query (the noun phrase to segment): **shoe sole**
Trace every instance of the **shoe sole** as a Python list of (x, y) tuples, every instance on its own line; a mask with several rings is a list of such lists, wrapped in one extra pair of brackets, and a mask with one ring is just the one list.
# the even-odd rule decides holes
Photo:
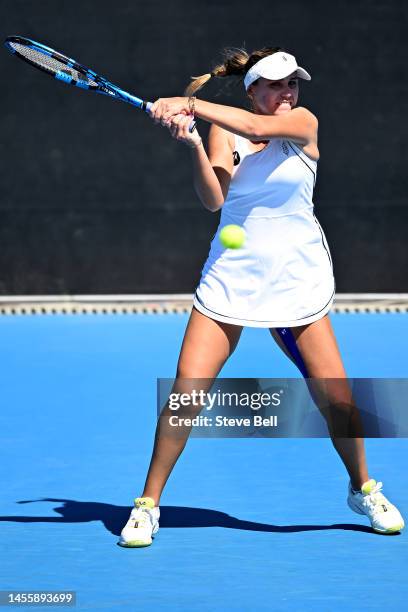
[(124, 543), (118, 541), (118, 545), (122, 547), (136, 548), (147, 547), (151, 545), (152, 541), (148, 543), (147, 543), (143, 541), (132, 541)]
[[(376, 533), (385, 534), (390, 534), (399, 532), (403, 530), (405, 526), (405, 524), (403, 523), (388, 529), (384, 530), (379, 529), (372, 526), (372, 528)], [(351, 502), (349, 498), (347, 500), (348, 505), (352, 511), (361, 515), (363, 515), (367, 516), (367, 515)]]
[(150, 546), (153, 542), (154, 536), (158, 533), (159, 529), (159, 527), (155, 527), (152, 532), (152, 539), (148, 542), (141, 540), (133, 540), (126, 542), (127, 541), (121, 542), (119, 539), (118, 544), (119, 546), (126, 547), (134, 548), (145, 547)]
[(405, 525), (404, 524), (400, 524), (400, 525), (390, 528), (387, 530), (381, 530), (373, 527), (373, 529), (376, 533), (385, 534), (391, 534), (401, 532), (404, 528)]

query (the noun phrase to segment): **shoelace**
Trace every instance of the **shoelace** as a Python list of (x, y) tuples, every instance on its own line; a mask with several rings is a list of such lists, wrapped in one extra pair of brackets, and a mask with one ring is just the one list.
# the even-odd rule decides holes
[(141, 527), (145, 526), (147, 522), (151, 522), (152, 521), (150, 512), (145, 508), (140, 507), (131, 512), (130, 520), (133, 522), (138, 524), (136, 525), (135, 523), (135, 528), (137, 525), (137, 527), (141, 526)]
[(383, 484), (382, 482), (378, 482), (374, 487), (371, 492), (363, 497), (363, 503), (369, 507), (374, 513), (381, 511), (387, 510), (390, 508), (390, 504), (388, 501), (380, 491), (381, 491)]

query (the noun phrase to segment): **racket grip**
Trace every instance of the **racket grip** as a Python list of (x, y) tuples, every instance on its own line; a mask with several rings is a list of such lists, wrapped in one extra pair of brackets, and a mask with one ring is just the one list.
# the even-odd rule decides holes
[[(142, 107), (146, 112), (149, 112), (153, 104), (154, 103), (149, 102), (145, 102)], [(192, 133), (196, 128), (196, 121), (193, 120), (190, 125), (189, 128), (189, 132)]]

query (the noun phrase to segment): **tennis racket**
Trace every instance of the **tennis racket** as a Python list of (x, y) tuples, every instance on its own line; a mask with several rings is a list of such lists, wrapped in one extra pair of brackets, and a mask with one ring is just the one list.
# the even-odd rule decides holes
[[(90, 69), (85, 67), (74, 60), (44, 45), (24, 37), (16, 36), (8, 36), (4, 43), (7, 49), (16, 56), (62, 82), (82, 89), (106, 95), (113, 99), (128, 103), (146, 112), (150, 110), (152, 103), (141, 99), (125, 91), (94, 72)], [(190, 132), (194, 131), (196, 124), (193, 120), (189, 127)]]

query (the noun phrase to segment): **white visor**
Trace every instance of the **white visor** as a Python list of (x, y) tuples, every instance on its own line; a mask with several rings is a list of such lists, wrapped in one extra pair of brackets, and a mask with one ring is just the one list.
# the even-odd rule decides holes
[(311, 80), (310, 74), (305, 70), (298, 66), (294, 56), (285, 52), (276, 52), (261, 59), (249, 69), (244, 79), (244, 85), (246, 90), (255, 81), (261, 77), (272, 80), (279, 80), (285, 78), (295, 72), (298, 77), (307, 80)]

